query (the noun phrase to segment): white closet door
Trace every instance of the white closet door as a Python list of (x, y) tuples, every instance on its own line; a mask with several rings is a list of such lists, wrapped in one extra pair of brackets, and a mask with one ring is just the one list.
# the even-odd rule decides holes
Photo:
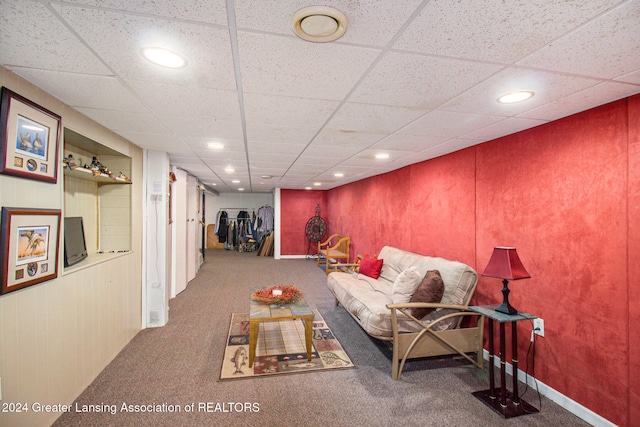
[(188, 186), (187, 177), (187, 173), (181, 170), (174, 168), (177, 180), (173, 185), (173, 195), (174, 199), (172, 204), (173, 214), (173, 233), (172, 237), (174, 250), (172, 255), (173, 261), (172, 265), (174, 286), (173, 287), (172, 298), (181, 292), (186, 289), (187, 283), (187, 210), (187, 190)]
[(197, 240), (199, 235), (198, 230), (199, 225), (198, 208), (198, 193), (199, 195), (197, 178), (190, 175), (189, 174), (187, 183), (188, 187), (187, 196), (187, 237), (187, 282), (188, 282), (195, 278), (197, 269), (198, 255), (198, 247)]

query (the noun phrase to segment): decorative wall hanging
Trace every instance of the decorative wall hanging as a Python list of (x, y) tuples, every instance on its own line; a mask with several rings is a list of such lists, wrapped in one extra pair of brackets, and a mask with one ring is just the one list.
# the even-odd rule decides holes
[(1, 295), (58, 277), (58, 255), (61, 214), (61, 210), (39, 209), (13, 208), (2, 207), (0, 238), (0, 248), (2, 252), (0, 270), (0, 277), (2, 281)]
[(1, 92), (0, 113), (0, 173), (49, 182), (56, 183), (58, 166), (57, 156), (61, 131), (61, 117), (4, 87)]
[(310, 256), (311, 244), (317, 242), (321, 241), (325, 234), (326, 230), (326, 223), (325, 219), (321, 217), (321, 205), (317, 204), (315, 211), (315, 216), (311, 217), (307, 222), (305, 228), (305, 234), (308, 240), (307, 258), (311, 257)]

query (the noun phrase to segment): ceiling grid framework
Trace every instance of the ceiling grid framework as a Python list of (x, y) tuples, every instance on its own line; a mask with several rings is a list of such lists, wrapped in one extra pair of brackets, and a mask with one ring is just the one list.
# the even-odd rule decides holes
[[(296, 12), (314, 4), (298, 0), (179, 0), (172, 2), (132, 2), (128, 0), (0, 0), (0, 64), (144, 149), (166, 151), (172, 163), (219, 192), (271, 192), (274, 187), (294, 189), (328, 189), (439, 156), (557, 119), (640, 92), (640, 0), (533, 0), (526, 2), (451, 0), (339, 0), (324, 2), (347, 16), (346, 33), (331, 43), (312, 43), (295, 36), (291, 20)], [(187, 66), (175, 69), (153, 65), (140, 54), (144, 46), (164, 47), (186, 58)], [(534, 97), (516, 104), (498, 104), (498, 97), (516, 90), (533, 90)], [(221, 149), (209, 148), (210, 142), (225, 146)]]

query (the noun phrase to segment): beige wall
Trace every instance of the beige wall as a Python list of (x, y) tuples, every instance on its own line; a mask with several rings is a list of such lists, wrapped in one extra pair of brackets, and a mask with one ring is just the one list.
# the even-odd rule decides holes
[[(0, 296), (0, 371), (2, 403), (27, 403), (29, 412), (17, 414), (0, 412), (0, 426), (22, 425), (39, 426), (49, 425), (61, 414), (32, 411), (32, 404), (70, 404), (85, 389), (141, 328), (142, 246), (142, 149), (107, 130), (4, 68), (0, 67), (0, 85), (6, 87), (62, 117), (62, 125), (132, 158), (131, 215), (132, 252), (64, 274), (60, 257), (58, 278), (4, 295)], [(65, 216), (62, 170), (59, 166), (57, 183), (53, 184), (4, 175), (0, 175), (0, 206), (5, 207), (42, 208), (62, 209)]]

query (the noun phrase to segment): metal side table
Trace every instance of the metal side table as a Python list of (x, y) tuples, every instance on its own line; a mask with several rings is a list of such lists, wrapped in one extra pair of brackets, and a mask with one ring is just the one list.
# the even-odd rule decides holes
[[(517, 332), (516, 321), (534, 319), (538, 317), (522, 312), (511, 315), (495, 311), (496, 305), (489, 305), (485, 306), (469, 306), (470, 310), (480, 313), (488, 319), (489, 380), (490, 389), (474, 392), (473, 395), (506, 419), (532, 413), (538, 413), (537, 409), (519, 397), (518, 390), (518, 359)], [(512, 364), (513, 370), (512, 375), (513, 379), (512, 392), (508, 391), (506, 385), (506, 346), (505, 327), (506, 323), (511, 323)], [(500, 388), (496, 390), (494, 375), (494, 321), (499, 323), (500, 369)]]

